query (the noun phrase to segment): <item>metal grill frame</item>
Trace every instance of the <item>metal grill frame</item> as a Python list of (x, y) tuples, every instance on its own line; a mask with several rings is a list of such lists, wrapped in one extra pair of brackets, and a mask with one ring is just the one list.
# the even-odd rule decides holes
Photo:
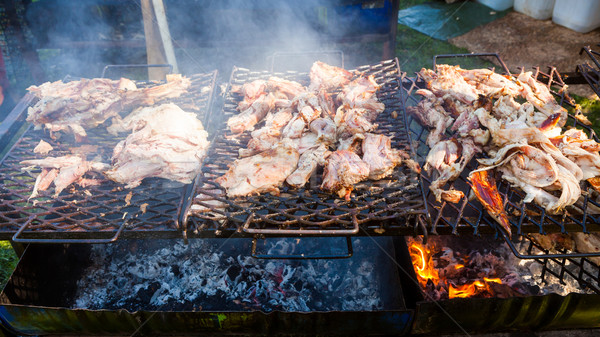
[[(500, 174), (496, 174), (497, 185), (504, 202), (506, 211), (509, 216), (509, 221), (515, 234), (536, 233), (544, 234), (555, 232), (587, 232), (600, 230), (600, 215), (592, 215), (585, 211), (588, 205), (600, 206), (600, 204), (589, 197), (593, 189), (585, 181), (584, 211), (581, 215), (565, 213), (561, 216), (547, 214), (545, 209), (532, 202), (528, 204), (522, 202), (525, 195), (521, 190), (512, 187), (505, 181), (501, 179)], [(463, 233), (476, 235), (497, 233), (499, 226), (487, 213), (476, 199), (471, 201), (466, 197), (456, 204), (446, 202), (438, 203), (428, 188), (434, 178), (428, 173), (423, 170), (421, 174), (424, 184), (425, 194), (432, 221), (429, 229), (432, 234), (456, 234)], [(408, 121), (407, 125), (412, 138), (417, 160), (421, 165), (424, 161), (429, 150), (425, 142), (428, 132), (418, 121), (406, 112), (406, 106), (415, 105), (419, 100), (411, 94), (417, 89), (426, 87), (425, 82), (417, 76), (413, 78), (403, 77), (404, 107), (403, 111)], [(556, 98), (558, 103), (569, 110), (574, 107), (572, 100), (563, 89), (565, 85), (555, 67), (550, 67), (547, 73), (541, 71), (538, 67), (534, 67), (534, 78), (548, 86)], [(466, 179), (470, 171), (476, 168), (477, 164), (474, 158), (456, 180), (446, 184), (464, 192), (465, 196), (470, 196), (471, 188)], [(499, 56), (493, 53), (442, 55), (434, 57), (434, 65), (440, 58), (449, 58), (490, 57), (495, 58), (502, 67), (507, 75), (511, 75), (509, 70)], [(570, 126), (585, 130), (590, 138), (599, 141), (594, 131), (574, 118), (570, 112), (566, 126)]]
[[(184, 229), (179, 220), (179, 214), (188, 188), (184, 184), (171, 182), (160, 178), (147, 178), (136, 188), (126, 189), (120, 184), (104, 180), (100, 185), (83, 189), (70, 186), (57, 197), (52, 197), (52, 189), (42, 192), (35, 200), (27, 201), (40, 168), (27, 172), (21, 172), (20, 160), (39, 158), (32, 151), (41, 138), (53, 145), (52, 156), (67, 155), (71, 146), (82, 145), (73, 143), (71, 135), (64, 135), (57, 141), (51, 139), (45, 131), (36, 130), (24, 122), (28, 107), (36, 100), (28, 93), (11, 113), (12, 124), (1, 129), (2, 139), (16, 138), (15, 143), (8, 149), (0, 162), (0, 178), (3, 182), (0, 189), (0, 237), (16, 242), (33, 243), (107, 243), (121, 238), (184, 238)], [(217, 70), (209, 73), (191, 75), (192, 87), (197, 89), (178, 98), (165, 100), (160, 103), (172, 102), (179, 104), (184, 110), (196, 113), (204, 125), (209, 125), (216, 87)], [(116, 137), (108, 135), (104, 128), (100, 127), (88, 130), (88, 138), (93, 139), (92, 144), (100, 144), (99, 148), (110, 159), (113, 146), (127, 135)], [(138, 88), (157, 85), (153, 82), (138, 82)], [(15, 132), (24, 124), (26, 128), (22, 133)], [(128, 205), (124, 199), (131, 193), (131, 201)], [(140, 207), (143, 203), (148, 204), (145, 210)]]
[(587, 63), (577, 65), (576, 69), (584, 78), (590, 86), (595, 93), (600, 96), (600, 62), (598, 58), (600, 58), (600, 52), (594, 50), (589, 46), (585, 46), (580, 50), (580, 55), (585, 52), (591, 60), (593, 64)]
[[(275, 76), (298, 81), (304, 85), (308, 85), (308, 74), (296, 72), (275, 73), (267, 72), (253, 72), (247, 69), (234, 67), (225, 97), (222, 119), (220, 123), (221, 132), (214, 139), (202, 173), (194, 184), (196, 191), (190, 200), (181, 222), (186, 224), (188, 237), (247, 237), (266, 236), (279, 237), (304, 235), (323, 236), (379, 235), (412, 235), (426, 232), (424, 224), (427, 212), (423, 200), (423, 192), (419, 181), (420, 177), (404, 166), (397, 167), (393, 177), (408, 176), (411, 184), (397, 184), (398, 191), (378, 197), (378, 190), (390, 190), (385, 185), (390, 179), (377, 182), (364, 182), (356, 185), (358, 191), (371, 185), (377, 188), (374, 192), (358, 193), (348, 202), (330, 193), (320, 191), (314, 175), (306, 187), (296, 190), (283, 187), (279, 196), (268, 194), (235, 199), (225, 198), (225, 190), (213, 181), (228, 170), (228, 164), (238, 158), (237, 151), (250, 139), (247, 133), (238, 140), (232, 138), (230, 132), (225, 127), (225, 120), (235, 113), (238, 104), (243, 98), (240, 94), (231, 92), (231, 87), (255, 80)], [(400, 71), (397, 58), (376, 64), (359, 67), (355, 71), (374, 75), (383, 88), (379, 92), (387, 92), (390, 96), (384, 101), (387, 109), (379, 116), (385, 116), (393, 111), (400, 112)], [(392, 147), (412, 152), (404, 118), (398, 114), (394, 124), (380, 126), (379, 131), (397, 135), (396, 139), (392, 139)], [(190, 212), (192, 203), (207, 208), (207, 212), (199, 214)], [(410, 193), (410, 200), (402, 200), (402, 193)], [(194, 197), (202, 194), (202, 200)]]

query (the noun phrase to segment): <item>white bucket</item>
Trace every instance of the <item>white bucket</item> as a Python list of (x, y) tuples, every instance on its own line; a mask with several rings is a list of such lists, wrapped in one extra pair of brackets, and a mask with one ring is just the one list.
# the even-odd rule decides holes
[(514, 0), (476, 0), (476, 1), (493, 9), (497, 11), (501, 11), (506, 10), (512, 7), (514, 2)]
[(575, 1), (561, 0), (556, 0), (555, 3), (552, 19), (554, 23), (561, 25), (581, 33), (586, 33), (599, 27), (600, 27), (600, 1), (596, 0), (579, 0)]
[(555, 5), (555, 0), (514, 0), (514, 10), (539, 20), (546, 20), (551, 18), (553, 14), (553, 10)]

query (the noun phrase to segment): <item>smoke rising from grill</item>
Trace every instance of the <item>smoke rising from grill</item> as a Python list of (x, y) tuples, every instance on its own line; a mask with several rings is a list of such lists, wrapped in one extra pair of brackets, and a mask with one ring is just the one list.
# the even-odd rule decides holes
[[(310, 52), (337, 49), (331, 41), (364, 28), (357, 20), (362, 4), (348, 1), (332, 1), (326, 2), (314, 0), (294, 2), (229, 0), (225, 1), (184, 1), (164, 0), (171, 35), (174, 40), (175, 51), (181, 71), (185, 74), (208, 72), (217, 68), (226, 79), (233, 65), (254, 69), (266, 69), (270, 64), (267, 58), (277, 52)], [(47, 69), (49, 80), (59, 79), (67, 75), (87, 77), (99, 77), (105, 64), (138, 64), (147, 62), (142, 14), (139, 2), (119, 2), (93, 1), (77, 2), (62, 0), (47, 0), (29, 4), (25, 15), (33, 37), (35, 47), (41, 50), (40, 59)], [(376, 8), (383, 8), (383, 1), (377, 1), (370, 4)]]

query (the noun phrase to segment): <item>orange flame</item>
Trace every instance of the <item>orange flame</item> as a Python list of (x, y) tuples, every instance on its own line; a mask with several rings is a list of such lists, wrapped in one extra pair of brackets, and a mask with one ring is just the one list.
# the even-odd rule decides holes
[(497, 283), (502, 284), (502, 281), (498, 278), (488, 278), (484, 277), (483, 280), (484, 281), (478, 280), (468, 284), (456, 286), (449, 284), (449, 299), (460, 297), (458, 298), (463, 298), (470, 297), (476, 295), (480, 293), (491, 293), (489, 283)]
[(439, 275), (433, 264), (430, 253), (429, 249), (428, 249), (417, 243), (412, 243), (409, 248), (411, 257), (416, 271), (419, 283), (424, 287), (427, 283), (428, 280), (432, 280), (436, 285), (439, 281)]
[[(444, 278), (439, 276), (439, 272), (435, 267), (431, 251), (428, 247), (417, 242), (412, 242), (409, 247), (410, 254), (415, 270), (419, 284), (425, 288), (429, 280), (436, 286), (448, 284), (448, 294), (450, 299), (455, 298), (461, 298), (470, 297), (481, 294), (493, 294), (492, 290), (489, 285), (491, 283), (497, 283), (502, 284), (501, 279), (484, 277), (482, 280), (477, 280), (467, 284), (455, 286), (451, 283), (447, 282)], [(465, 268), (464, 264), (457, 263), (453, 267), (457, 270)]]

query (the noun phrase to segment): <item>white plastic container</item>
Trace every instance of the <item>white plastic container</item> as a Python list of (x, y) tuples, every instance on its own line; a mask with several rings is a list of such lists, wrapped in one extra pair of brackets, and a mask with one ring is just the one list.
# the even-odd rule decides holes
[(493, 9), (493, 10), (500, 11), (506, 10), (512, 7), (514, 3), (514, 0), (476, 0), (476, 1)]
[(586, 33), (599, 27), (600, 27), (600, 1), (596, 0), (579, 0), (575, 1), (563, 0), (556, 0), (553, 12), (552, 21), (555, 23), (581, 33)]
[(514, 10), (539, 20), (546, 20), (551, 18), (553, 14), (553, 10), (555, 5), (555, 0), (514, 0)]

